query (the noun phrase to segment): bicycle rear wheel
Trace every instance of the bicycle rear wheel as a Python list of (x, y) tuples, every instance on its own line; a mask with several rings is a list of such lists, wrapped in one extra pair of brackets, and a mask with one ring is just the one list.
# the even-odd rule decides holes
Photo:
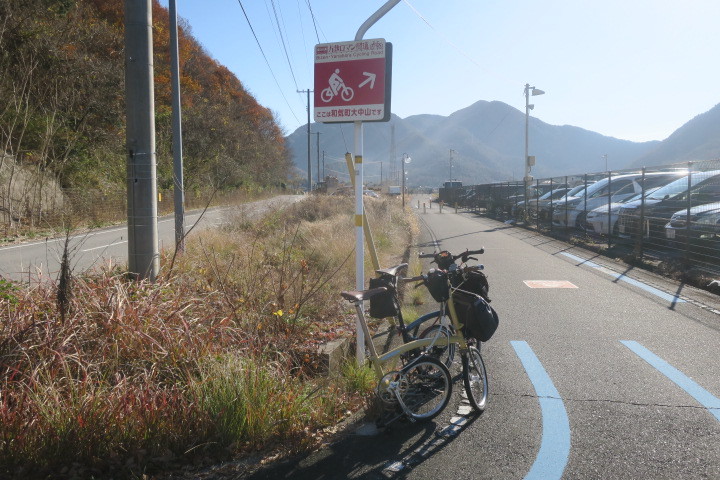
[(419, 338), (421, 339), (438, 337), (438, 339), (442, 339), (448, 341), (447, 345), (439, 346), (433, 346), (428, 352), (430, 356), (439, 359), (449, 370), (455, 359), (456, 343), (449, 343), (449, 339), (452, 334), (451, 327), (447, 327), (443, 325), (435, 324), (421, 333)]
[(437, 416), (448, 404), (452, 391), (452, 380), (447, 367), (434, 357), (424, 356), (402, 369), (400, 384), (398, 389), (404, 412), (415, 420), (427, 421)]
[(469, 400), (472, 406), (477, 412), (482, 413), (485, 409), (487, 405), (488, 395), (488, 380), (484, 363), (480, 352), (475, 346), (470, 346), (467, 354), (462, 354), (463, 378), (464, 386)]

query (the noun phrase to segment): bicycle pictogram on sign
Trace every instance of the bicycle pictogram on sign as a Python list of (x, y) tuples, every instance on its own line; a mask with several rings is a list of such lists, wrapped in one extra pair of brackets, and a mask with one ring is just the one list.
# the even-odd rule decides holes
[(334, 72), (328, 80), (329, 86), (321, 91), (321, 100), (326, 103), (330, 102), (335, 96), (339, 94), (343, 101), (349, 101), (353, 98), (354, 92), (352, 88), (346, 85), (339, 75), (340, 70), (336, 68)]

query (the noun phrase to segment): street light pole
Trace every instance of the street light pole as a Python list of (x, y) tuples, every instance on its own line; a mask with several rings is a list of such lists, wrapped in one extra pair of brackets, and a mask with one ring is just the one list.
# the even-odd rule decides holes
[(534, 105), (529, 103), (529, 99), (530, 95), (535, 96), (544, 94), (546, 92), (535, 88), (526, 83), (524, 90), (526, 103), (525, 108), (525, 139), (524, 146), (525, 144), (524, 153), (524, 195), (525, 205), (528, 205), (528, 189), (531, 181), (530, 172), (530, 160), (528, 146), (529, 115), (530, 110), (534, 109)]

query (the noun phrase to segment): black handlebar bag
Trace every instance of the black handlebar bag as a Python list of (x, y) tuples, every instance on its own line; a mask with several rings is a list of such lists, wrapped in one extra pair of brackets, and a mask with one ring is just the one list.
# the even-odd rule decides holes
[(435, 301), (439, 302), (448, 301), (450, 292), (448, 281), (448, 276), (446, 272), (442, 270), (433, 270), (428, 273), (425, 281), (425, 285)]
[(453, 290), (452, 299), (457, 317), (460, 324), (462, 333), (465, 338), (473, 338), (479, 341), (484, 342), (488, 341), (494, 334), (499, 324), (499, 317), (493, 308), (479, 295), (461, 290)]

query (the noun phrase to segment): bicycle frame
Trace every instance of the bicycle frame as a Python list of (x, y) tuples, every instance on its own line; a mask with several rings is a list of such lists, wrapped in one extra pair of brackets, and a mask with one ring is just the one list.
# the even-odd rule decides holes
[[(438, 338), (440, 337), (416, 339), (398, 346), (381, 355), (378, 355), (362, 309), (362, 302), (353, 302), (356, 310), (356, 314), (364, 334), (366, 345), (369, 351), (369, 359), (376, 375), (379, 381), (388, 372), (383, 369), (383, 366), (395, 358), (416, 349), (422, 349), (433, 346), (446, 346), (450, 344), (457, 344), (462, 352), (466, 351), (468, 347), (467, 342), (460, 332), (461, 326), (457, 320), (454, 307), (452, 303), (452, 292), (448, 303), (449, 307), (448, 311), (455, 333), (445, 338)], [(441, 311), (432, 312), (421, 317), (409, 325), (419, 324), (434, 316), (438, 316)]]

